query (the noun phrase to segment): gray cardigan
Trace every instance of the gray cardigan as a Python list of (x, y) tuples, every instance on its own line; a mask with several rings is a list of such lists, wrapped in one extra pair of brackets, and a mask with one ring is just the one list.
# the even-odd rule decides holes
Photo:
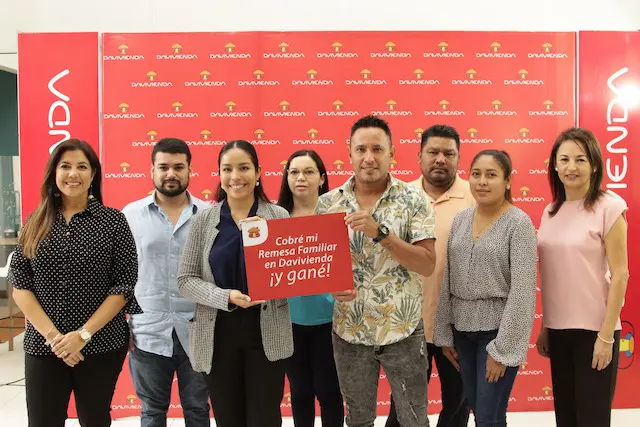
[[(218, 232), (218, 225), (220, 221), (221, 204), (216, 204), (209, 209), (200, 211), (192, 218), (189, 233), (182, 256), (177, 280), (180, 292), (183, 296), (196, 303), (195, 316), (189, 323), (190, 359), (193, 369), (198, 372), (210, 373), (213, 355), (215, 323), (218, 310), (229, 311), (229, 295), (231, 290), (217, 287), (209, 263), (209, 255)], [(293, 353), (293, 345), (292, 328), (288, 303), (286, 299), (277, 299), (262, 303), (260, 321), (263, 346), (267, 360), (274, 361), (290, 357)], [(288, 211), (278, 206), (260, 200), (256, 215), (267, 220), (288, 217)]]

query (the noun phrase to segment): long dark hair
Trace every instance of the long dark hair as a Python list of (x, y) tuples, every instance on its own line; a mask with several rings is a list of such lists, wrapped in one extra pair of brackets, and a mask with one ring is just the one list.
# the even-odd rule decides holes
[[(507, 180), (510, 178), (512, 171), (512, 163), (509, 155), (506, 151), (490, 149), (479, 151), (473, 159), (471, 163), (471, 169), (473, 169), (473, 166), (479, 157), (484, 156), (490, 156), (496, 160), (499, 164), (504, 174), (504, 179)], [(510, 188), (506, 188), (505, 191), (504, 197), (507, 202), (512, 203), (512, 194)]]
[(43, 180), (40, 191), (41, 195), (41, 200), (37, 208), (29, 217), (24, 226), (19, 239), (19, 243), (23, 248), (24, 255), (28, 258), (35, 258), (40, 244), (49, 234), (55, 220), (57, 212), (62, 206), (62, 202), (56, 182), (56, 172), (57, 166), (64, 153), (68, 151), (80, 150), (88, 159), (91, 169), (94, 174), (89, 190), (88, 196), (92, 196), (102, 204), (101, 184), (102, 172), (98, 156), (90, 145), (84, 141), (77, 139), (70, 139), (62, 142), (54, 149), (47, 162)]
[(556, 167), (556, 161), (557, 153), (562, 143), (569, 141), (573, 141), (582, 147), (585, 151), (592, 170), (588, 192), (584, 202), (585, 209), (591, 210), (596, 202), (603, 194), (601, 187), (603, 180), (603, 174), (604, 165), (601, 150), (598, 142), (594, 134), (590, 131), (584, 128), (578, 128), (574, 127), (565, 130), (558, 136), (552, 148), (549, 160), (548, 171), (548, 175), (552, 196), (552, 206), (549, 214), (551, 218), (558, 212), (562, 205), (566, 200), (566, 195), (564, 185), (560, 179)]
[(300, 150), (293, 153), (289, 158), (284, 168), (283, 177), (277, 204), (286, 209), (290, 214), (293, 209), (293, 195), (288, 183), (288, 178), (289, 168), (292, 160), (298, 157), (307, 156), (311, 158), (315, 163), (319, 171), (321, 177), (324, 176), (324, 183), (319, 188), (319, 195), (326, 194), (329, 190), (328, 178), (325, 166), (320, 156), (313, 150)]
[[(235, 148), (242, 150), (248, 154), (256, 171), (259, 171), (259, 163), (257, 153), (254, 147), (248, 142), (244, 140), (233, 140), (224, 145), (219, 154), (218, 159), (218, 169), (221, 165), (221, 160), (225, 152)], [(265, 193), (264, 189), (259, 178), (254, 189), (254, 197), (260, 200), (270, 203), (270, 201)], [(216, 193), (216, 200), (219, 202), (226, 200), (227, 196), (226, 192), (222, 188), (221, 182), (219, 182)]]

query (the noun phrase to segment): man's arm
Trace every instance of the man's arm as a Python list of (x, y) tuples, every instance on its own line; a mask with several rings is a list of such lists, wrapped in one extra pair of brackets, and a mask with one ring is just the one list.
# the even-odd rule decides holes
[(421, 240), (412, 244), (408, 243), (391, 233), (391, 234), (379, 243), (391, 254), (393, 259), (408, 270), (418, 273), (426, 277), (431, 275), (434, 270), (436, 258), (435, 247), (435, 239), (427, 239)]

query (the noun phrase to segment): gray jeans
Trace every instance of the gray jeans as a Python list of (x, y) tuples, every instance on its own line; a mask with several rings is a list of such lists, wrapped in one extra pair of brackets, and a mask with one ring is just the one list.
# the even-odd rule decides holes
[(384, 370), (391, 388), (399, 422), (402, 427), (428, 427), (429, 423), (427, 416), (427, 383), (425, 374), (428, 361), (422, 321), (413, 333), (405, 339), (391, 345), (373, 346), (350, 344), (333, 334), (334, 355), (341, 389), (346, 402), (347, 410), (346, 422), (348, 427), (373, 427), (376, 418), (378, 383), (381, 365)]

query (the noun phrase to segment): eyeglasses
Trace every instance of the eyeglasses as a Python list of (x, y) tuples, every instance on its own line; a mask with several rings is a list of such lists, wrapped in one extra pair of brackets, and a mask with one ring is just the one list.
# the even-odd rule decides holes
[[(301, 173), (303, 173), (305, 177), (309, 178), (315, 176), (320, 171), (313, 169), (306, 169)], [(294, 178), (297, 178), (301, 172), (301, 171), (300, 171), (296, 169), (291, 169), (289, 170), (288, 171), (288, 175)]]

